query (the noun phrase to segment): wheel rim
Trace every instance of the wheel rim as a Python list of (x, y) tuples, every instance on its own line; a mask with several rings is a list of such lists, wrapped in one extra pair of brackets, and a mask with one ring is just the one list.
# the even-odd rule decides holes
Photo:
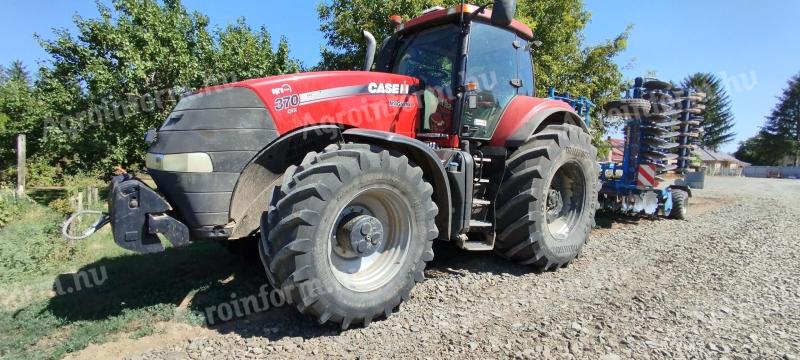
[(580, 164), (576, 162), (568, 162), (557, 170), (551, 182), (546, 201), (546, 210), (547, 228), (553, 237), (560, 240), (566, 239), (579, 223), (585, 207), (585, 198), (586, 180), (583, 174)]
[[(339, 212), (330, 233), (328, 260), (333, 275), (342, 286), (353, 291), (362, 292), (372, 291), (385, 285), (395, 278), (406, 261), (411, 240), (411, 206), (397, 190), (387, 187), (375, 186), (364, 189), (354, 197)], [(359, 235), (363, 235), (365, 241), (354, 241)]]

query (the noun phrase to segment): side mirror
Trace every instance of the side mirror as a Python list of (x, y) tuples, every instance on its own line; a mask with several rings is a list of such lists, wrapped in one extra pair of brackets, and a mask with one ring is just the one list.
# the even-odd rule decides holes
[(515, 14), (517, 4), (516, 0), (495, 0), (493, 5), (491, 22), (498, 26), (507, 26), (511, 24)]

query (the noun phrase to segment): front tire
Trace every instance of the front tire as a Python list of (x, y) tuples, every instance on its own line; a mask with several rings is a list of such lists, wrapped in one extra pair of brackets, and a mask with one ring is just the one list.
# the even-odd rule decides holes
[(571, 125), (546, 126), (540, 133), (535, 134), (530, 141), (512, 153), (506, 164), (506, 175), (498, 194), (497, 224), (498, 232), (495, 250), (503, 256), (541, 271), (554, 270), (568, 264), (580, 254), (591, 230), (597, 205), (599, 170), (596, 161), (596, 149), (592, 146), (590, 137), (581, 128)]
[(310, 153), (298, 167), (292, 167), (285, 173), (282, 186), (274, 193), (269, 212), (262, 218), (262, 239), (260, 248), (265, 268), (274, 286), (283, 290), (288, 302), (295, 304), (301, 312), (314, 316), (321, 323), (337, 323), (344, 329), (355, 323), (363, 323), (365, 327), (375, 318), (389, 315), (409, 294), (415, 283), (423, 280), (425, 264), (433, 258), (432, 241), (439, 235), (434, 220), (438, 210), (432, 199), (433, 188), (423, 178), (423, 171), (406, 158), (375, 146), (359, 144), (330, 145), (321, 153)]

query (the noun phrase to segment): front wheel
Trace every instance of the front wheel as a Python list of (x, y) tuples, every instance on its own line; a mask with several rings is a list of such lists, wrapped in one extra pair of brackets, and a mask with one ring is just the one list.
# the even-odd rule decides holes
[(275, 287), (282, 289), (288, 301), (296, 305), (300, 311), (316, 317), (320, 323), (333, 322), (345, 329), (354, 323), (368, 324), (375, 318), (389, 315), (409, 294), (416, 282), (422, 281), (425, 264), (433, 258), (432, 241), (439, 235), (434, 220), (438, 210), (432, 199), (433, 188), (423, 178), (423, 172), (405, 157), (374, 146), (358, 144), (330, 145), (321, 153), (310, 153), (300, 166), (288, 169), (280, 188), (273, 196), (271, 208), (262, 221), (261, 254), (268, 274)]

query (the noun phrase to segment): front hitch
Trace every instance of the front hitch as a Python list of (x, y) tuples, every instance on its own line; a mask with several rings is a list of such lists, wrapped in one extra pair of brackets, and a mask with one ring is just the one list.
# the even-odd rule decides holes
[(138, 253), (152, 253), (164, 251), (164, 247), (157, 234), (163, 235), (174, 247), (186, 246), (190, 241), (189, 231), (187, 226), (176, 219), (166, 214), (172, 210), (168, 202), (147, 185), (129, 175), (125, 174), (113, 178), (110, 186), (109, 206), (110, 218), (115, 242), (121, 247)]

